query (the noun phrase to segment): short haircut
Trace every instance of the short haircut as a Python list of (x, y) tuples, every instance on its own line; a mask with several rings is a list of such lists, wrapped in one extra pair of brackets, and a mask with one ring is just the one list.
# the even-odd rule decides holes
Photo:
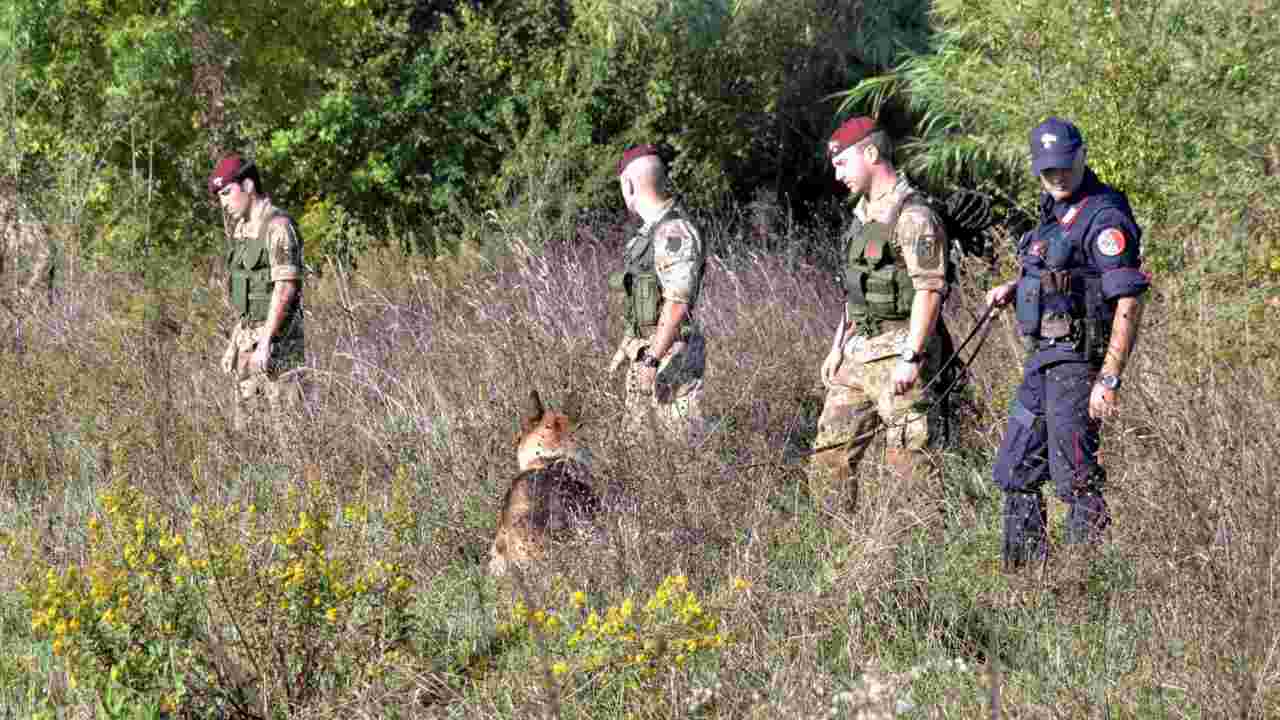
[(260, 195), (265, 194), (266, 190), (262, 183), (257, 165), (253, 164), (248, 167), (244, 172), (240, 173), (236, 180), (238, 182), (248, 179), (252, 180), (254, 185), (254, 192)]
[(882, 129), (877, 128), (870, 133), (864, 142), (877, 148), (879, 157), (890, 163), (893, 162), (894, 145), (893, 141), (887, 132)]
[(667, 185), (667, 174), (665, 164), (658, 155), (647, 155), (633, 160), (626, 170), (626, 174), (638, 187), (648, 187), (659, 193), (665, 193)]

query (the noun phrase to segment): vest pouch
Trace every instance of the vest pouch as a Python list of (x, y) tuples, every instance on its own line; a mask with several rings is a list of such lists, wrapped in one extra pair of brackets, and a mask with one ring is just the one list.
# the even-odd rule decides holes
[(658, 318), (660, 299), (660, 293), (656, 274), (650, 273), (640, 273), (633, 276), (632, 280), (631, 297), (634, 321), (637, 326), (641, 328), (654, 326), (658, 325)]
[(1083, 321), (1084, 346), (1082, 350), (1087, 353), (1090, 362), (1096, 365), (1101, 364), (1104, 360), (1110, 340), (1111, 330), (1114, 313), (1111, 307), (1104, 299), (1101, 278), (1086, 278), (1085, 283), (1085, 294), (1086, 316)]
[(264, 322), (267, 318), (270, 304), (271, 292), (250, 292), (248, 295), (248, 304), (244, 315), (251, 320), (257, 322)]
[(1066, 340), (1074, 335), (1079, 339), (1079, 326), (1073, 322), (1076, 315), (1074, 311), (1074, 300), (1072, 296), (1072, 277), (1069, 270), (1048, 270), (1043, 272), (1041, 278), (1042, 314), (1040, 320), (1039, 334), (1041, 338), (1051, 340)]
[(865, 279), (865, 288), (863, 298), (867, 312), (872, 317), (878, 319), (896, 319), (900, 314), (899, 310), (900, 290), (897, 276), (898, 268), (893, 263), (893, 255), (891, 247), (892, 226), (876, 222), (863, 224), (862, 235), (863, 250), (860, 258)]
[(899, 316), (909, 318), (911, 312), (914, 299), (914, 286), (906, 267), (899, 267), (895, 274), (895, 278), (897, 301), (897, 311)]
[(249, 303), (248, 297), (249, 293), (249, 280), (247, 276), (243, 271), (237, 270), (233, 270), (230, 274), (228, 285), (228, 292), (231, 305), (235, 310), (243, 315), (247, 311)]
[(619, 271), (609, 273), (607, 278), (608, 290), (615, 292), (625, 292), (626, 288), (626, 273)]
[(1030, 274), (1025, 271), (1019, 279), (1016, 292), (1016, 316), (1019, 326), (1020, 333), (1025, 336), (1036, 336), (1040, 332), (1041, 306), (1040, 300), (1041, 282), (1039, 277)]

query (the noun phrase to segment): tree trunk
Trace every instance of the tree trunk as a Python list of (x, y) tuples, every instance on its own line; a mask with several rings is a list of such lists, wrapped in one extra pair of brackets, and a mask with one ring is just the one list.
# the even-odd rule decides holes
[(216, 163), (226, 150), (223, 140), (226, 134), (224, 101), (227, 82), (225, 61), (214, 33), (203, 21), (198, 21), (192, 33), (193, 63), (193, 91), (198, 101), (200, 129), (206, 137), (206, 145), (211, 164)]

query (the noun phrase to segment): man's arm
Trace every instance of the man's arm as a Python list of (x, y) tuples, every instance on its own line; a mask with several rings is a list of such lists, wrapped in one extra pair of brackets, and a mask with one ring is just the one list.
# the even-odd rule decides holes
[(1136, 345), (1144, 306), (1140, 296), (1118, 299), (1112, 324), (1111, 337), (1101, 370), (1102, 374), (1121, 376)]
[(284, 323), (288, 313), (288, 309), (292, 304), (298, 292), (300, 283), (296, 278), (288, 280), (278, 280), (273, 283), (273, 289), (266, 321), (262, 329), (265, 340), (278, 336), (284, 328)]
[[(895, 229), (914, 290), (906, 348), (922, 354), (935, 333), (946, 290), (946, 235), (941, 223), (932, 212), (910, 208), (902, 214)], [(909, 363), (899, 359), (893, 374), (895, 394), (906, 394), (918, 382), (921, 370), (921, 361)]]
[(651, 339), (648, 351), (650, 355), (661, 360), (678, 338), (681, 326), (689, 312), (690, 302), (699, 290), (702, 261), (702, 241), (694, 228), (686, 221), (661, 223), (654, 231), (654, 262), (663, 290), (663, 302), (656, 331)]
[[(1118, 378), (1122, 375), (1137, 341), (1143, 308), (1143, 304), (1140, 296), (1117, 298), (1110, 340), (1100, 373), (1100, 375), (1112, 375)], [(1116, 405), (1116, 391), (1108, 389), (1096, 382), (1091, 392), (1089, 409), (1091, 418), (1100, 419), (1112, 413)]]
[(935, 290), (917, 290), (913, 299), (911, 313), (909, 335), (906, 346), (918, 353), (922, 353), (928, 341), (934, 334), (943, 303), (943, 295), (941, 291)]
[[(1089, 235), (1085, 248), (1093, 265), (1101, 272), (1101, 287), (1103, 299), (1115, 303), (1109, 343), (1099, 375), (1109, 375), (1119, 378), (1124, 371), (1136, 343), (1142, 314), (1142, 295), (1150, 286), (1150, 275), (1140, 270), (1141, 257), (1140, 230), (1127, 213), (1107, 208), (1093, 221), (1096, 231)], [(1117, 392), (1096, 383), (1090, 393), (1089, 415), (1097, 420), (1114, 412)]]
[(274, 219), (269, 234), (272, 282), (273, 288), (266, 319), (259, 331), (258, 344), (251, 362), (256, 370), (266, 371), (271, 353), (271, 339), (279, 335), (289, 314), (289, 310), (296, 301), (301, 285), (301, 247), (294, 229), (288, 219)]
[(688, 312), (688, 304), (668, 300), (663, 303), (657, 328), (651, 340), (648, 350), (649, 354), (656, 358), (660, 359), (668, 352), (678, 336), (681, 325)]
[(843, 347), (850, 328), (846, 306), (845, 313), (837, 324), (830, 349), (820, 368), (820, 377), (824, 386), (829, 387), (832, 383), (832, 379), (839, 370), (843, 359)]

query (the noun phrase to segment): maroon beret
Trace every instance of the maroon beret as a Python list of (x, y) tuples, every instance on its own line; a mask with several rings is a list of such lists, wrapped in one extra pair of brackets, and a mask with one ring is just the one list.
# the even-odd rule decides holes
[(253, 167), (253, 163), (245, 160), (237, 153), (232, 153), (223, 157), (215, 167), (208, 179), (208, 188), (210, 193), (215, 194), (219, 193), (226, 184), (236, 181), (242, 177)]
[(828, 144), (828, 157), (833, 157), (864, 139), (878, 128), (872, 118), (864, 116), (858, 116), (845, 121), (832, 135)]
[(651, 144), (629, 146), (624, 152), (618, 163), (618, 175), (620, 178), (627, 166), (636, 159), (647, 156), (655, 156), (659, 155), (657, 147)]

